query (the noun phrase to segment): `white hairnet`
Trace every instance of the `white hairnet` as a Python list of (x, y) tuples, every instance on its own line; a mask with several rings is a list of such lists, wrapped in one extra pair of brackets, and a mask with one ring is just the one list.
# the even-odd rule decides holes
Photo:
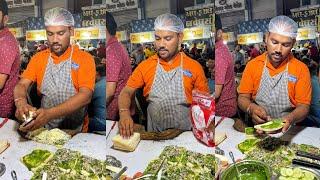
[(48, 11), (46, 13), (44, 17), (45, 26), (74, 26), (74, 19), (71, 13), (67, 10), (63, 8), (57, 7), (52, 9), (51, 9)]
[(290, 18), (286, 16), (277, 16), (273, 18), (272, 18), (269, 24), (269, 32), (275, 33), (293, 38), (295, 38), (297, 37), (298, 25), (295, 21)]
[(176, 32), (183, 32), (184, 28), (184, 25), (180, 18), (179, 18), (175, 15), (167, 13), (165, 14), (163, 14), (157, 17), (154, 23), (154, 29), (157, 30), (164, 30)]

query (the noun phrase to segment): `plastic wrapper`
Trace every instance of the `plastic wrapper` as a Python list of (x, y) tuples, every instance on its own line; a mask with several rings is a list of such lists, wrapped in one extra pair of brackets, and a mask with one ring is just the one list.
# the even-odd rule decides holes
[(215, 107), (215, 101), (214, 96), (210, 95), (211, 94), (204, 93), (197, 91), (193, 91), (192, 96), (191, 112), (193, 131), (194, 136), (201, 142), (206, 145), (210, 147), (214, 147), (214, 129)]

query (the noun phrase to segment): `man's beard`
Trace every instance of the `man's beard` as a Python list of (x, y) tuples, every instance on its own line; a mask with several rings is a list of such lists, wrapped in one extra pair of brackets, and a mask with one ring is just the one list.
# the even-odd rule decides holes
[(179, 49), (177, 47), (176, 51), (171, 54), (170, 54), (168, 50), (168, 54), (169, 53), (168, 57), (164, 58), (160, 56), (159, 51), (157, 53), (158, 57), (159, 57), (164, 60), (170, 60), (174, 57), (179, 53)]
[(50, 47), (51, 53), (52, 51), (55, 55), (60, 56), (63, 54), (64, 54), (64, 52), (68, 49), (68, 45), (66, 48), (62, 48), (62, 47), (61, 45), (61, 50), (57, 52), (54, 50), (52, 44)]

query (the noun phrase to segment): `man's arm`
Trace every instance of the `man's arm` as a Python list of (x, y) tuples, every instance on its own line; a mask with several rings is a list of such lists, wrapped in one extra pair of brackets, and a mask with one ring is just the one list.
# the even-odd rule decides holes
[(238, 97), (238, 105), (240, 109), (244, 112), (247, 112), (247, 109), (252, 102), (251, 99), (251, 94), (239, 94)]
[(296, 108), (290, 113), (284, 117), (283, 118), (284, 122), (285, 120), (285, 124), (282, 130), (283, 132), (287, 131), (287, 130), (290, 126), (292, 124), (303, 121), (307, 116), (309, 112), (309, 105), (303, 104), (297, 104)]
[(220, 84), (216, 84), (215, 87), (215, 95), (216, 103), (220, 97), (223, 87), (224, 86)]
[(106, 104), (107, 108), (109, 104), (110, 104), (114, 97), (114, 92), (115, 94), (117, 82), (107, 82), (106, 87)]
[(9, 75), (0, 73), (0, 89), (3, 89), (4, 86), (8, 77), (8, 76)]
[(38, 109), (36, 112), (36, 119), (31, 123), (25, 127), (21, 128), (20, 129), (20, 130), (25, 131), (31, 131), (39, 128), (51, 121), (53, 119), (59, 118), (70, 114), (90, 103), (93, 92), (89, 88), (83, 87), (82, 86), (77, 94), (71, 97), (66, 101), (54, 107), (46, 109), (42, 108)]
[(132, 134), (133, 136), (133, 121), (131, 117), (130, 112), (131, 100), (135, 94), (136, 89), (128, 86), (126, 86), (121, 92), (119, 96), (118, 102), (120, 119), (119, 122), (119, 129), (120, 135), (126, 137), (130, 137)]
[(24, 114), (28, 114), (29, 111), (35, 111), (36, 109), (28, 104), (27, 99), (27, 91), (30, 86), (32, 82), (31, 80), (24, 78), (22, 78), (17, 84), (14, 89), (14, 96), (16, 109), (16, 113), (15, 116), (21, 121)]

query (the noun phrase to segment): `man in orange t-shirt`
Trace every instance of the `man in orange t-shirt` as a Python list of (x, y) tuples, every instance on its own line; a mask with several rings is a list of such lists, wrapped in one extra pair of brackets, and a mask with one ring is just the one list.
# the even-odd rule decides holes
[(177, 16), (170, 14), (162, 14), (155, 21), (155, 45), (157, 49), (157, 54), (142, 62), (138, 66), (130, 77), (125, 88), (122, 91), (119, 97), (119, 109), (120, 117), (119, 126), (120, 134), (125, 137), (130, 137), (133, 133), (133, 121), (130, 115), (130, 108), (131, 100), (138, 88), (143, 88), (143, 93), (149, 103), (147, 110), (148, 114), (147, 121), (148, 126), (147, 130), (150, 131), (160, 132), (170, 128), (186, 130), (191, 130), (191, 120), (189, 107), (192, 101), (192, 90), (196, 89), (200, 91), (209, 92), (207, 81), (203, 70), (200, 64), (188, 57), (183, 53), (178, 51), (183, 39), (183, 30), (184, 26), (182, 22)]
[(307, 66), (302, 62), (294, 58), (290, 52), (296, 40), (298, 25), (291, 19), (285, 16), (278, 16), (270, 20), (269, 31), (266, 36), (267, 52), (259, 56), (248, 63), (244, 71), (238, 90), (239, 95), (238, 100), (239, 107), (250, 115), (254, 124), (261, 124), (271, 119), (280, 118), (285, 122), (282, 132), (284, 132), (293, 124), (304, 120), (308, 114), (311, 97), (311, 82), (309, 72)]
[[(91, 99), (95, 82), (95, 66), (94, 61), (91, 55), (85, 52), (81, 51), (78, 47), (70, 45), (70, 38), (73, 34), (74, 24), (74, 20), (72, 14), (63, 8), (53, 8), (46, 13), (44, 18), (47, 37), (49, 44), (49, 49), (37, 53), (31, 60), (23, 74), (21, 79), (15, 88), (14, 92), (15, 104), (17, 108), (16, 113), (16, 117), (20, 120), (24, 120), (31, 110), (35, 112), (34, 121), (26, 125), (21, 125), (19, 129), (24, 132), (32, 131), (43, 126), (50, 129), (55, 128), (68, 129), (75, 133), (82, 131), (87, 131), (88, 125), (88, 118), (86, 114), (86, 105), (88, 105)], [(27, 99), (27, 90), (33, 82), (37, 83), (38, 92), (42, 95), (41, 108), (37, 109), (28, 104)]]

